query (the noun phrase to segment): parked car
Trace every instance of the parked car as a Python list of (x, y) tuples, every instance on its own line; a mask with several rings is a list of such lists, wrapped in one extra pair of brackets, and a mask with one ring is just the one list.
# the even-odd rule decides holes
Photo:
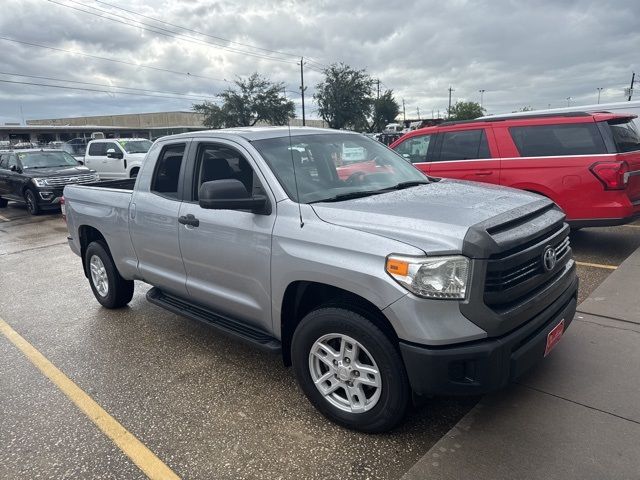
[(573, 227), (616, 225), (630, 222), (640, 216), (640, 135), (633, 121), (636, 116), (605, 113), (568, 112), (563, 114), (495, 117), (465, 122), (452, 122), (411, 132), (393, 143), (391, 147), (413, 163), (422, 171), (432, 176), (473, 180), (513, 187), (541, 194), (553, 200), (565, 211), (568, 223)]
[(132, 178), (136, 177), (147, 153), (152, 144), (150, 140), (142, 138), (121, 138), (119, 139), (99, 139), (90, 141), (87, 148), (84, 160), (85, 165), (95, 170), (100, 174), (101, 178), (108, 179), (115, 179)]
[(42, 210), (58, 208), (60, 203), (64, 186), (69, 184), (94, 182), (98, 181), (99, 177), (94, 170), (79, 165), (77, 161), (68, 153), (60, 150), (42, 149), (30, 149), (32, 150), (8, 151), (0, 152), (0, 208), (6, 207), (9, 200), (26, 204), (30, 214), (37, 215)]
[[(546, 357), (575, 316), (578, 281), (563, 212), (550, 200), (532, 193), (463, 181), (430, 179), (380, 143), (355, 133), (320, 129), (276, 127), (202, 131), (164, 137), (153, 144), (137, 178), (64, 188), (70, 248), (82, 259), (83, 270), (98, 302), (108, 308), (122, 307), (132, 299), (135, 279), (151, 284), (147, 300), (166, 309), (207, 324), (265, 350), (281, 354), (286, 365), (292, 365), (301, 388), (313, 405), (331, 420), (351, 428), (372, 432), (388, 430), (401, 420), (413, 395), (478, 394), (502, 387)], [(336, 144), (361, 148), (368, 159), (386, 167), (384, 172), (367, 173), (349, 182), (340, 180), (332, 157)]]

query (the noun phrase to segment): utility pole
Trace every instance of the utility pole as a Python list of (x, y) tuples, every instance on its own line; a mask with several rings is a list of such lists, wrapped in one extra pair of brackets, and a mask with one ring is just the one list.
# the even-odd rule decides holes
[(629, 101), (631, 101), (633, 93), (633, 89), (635, 78), (635, 72), (632, 72), (632, 77), (629, 91), (628, 100)]
[(302, 126), (306, 126), (305, 110), (304, 95), (306, 89), (304, 85), (304, 77), (303, 68), (304, 64), (303, 57), (301, 57), (300, 66), (301, 84), (300, 88), (301, 92), (302, 112)]
[(479, 90), (480, 96), (480, 106), (482, 109), (483, 105), (483, 95), (486, 90), (485, 89), (481, 89)]
[(597, 87), (598, 95), (597, 105), (598, 104), (600, 104), (601, 91), (603, 90), (603, 87)]
[(450, 86), (448, 90), (449, 94), (448, 101), (448, 107), (447, 118), (451, 117), (450, 116), (451, 104), (452, 92), (455, 90)]
[(403, 113), (403, 121), (406, 121), (406, 116), (405, 105), (405, 101), (403, 97), (402, 101)]
[(420, 119), (420, 110), (418, 105), (417, 110), (417, 115), (419, 121)]
[(569, 96), (569, 97), (566, 98), (567, 102), (567, 107), (570, 107), (570, 103), (572, 99), (573, 98)]
[(378, 79), (376, 80), (377, 86), (377, 99), (381, 98), (380, 97), (380, 80)]

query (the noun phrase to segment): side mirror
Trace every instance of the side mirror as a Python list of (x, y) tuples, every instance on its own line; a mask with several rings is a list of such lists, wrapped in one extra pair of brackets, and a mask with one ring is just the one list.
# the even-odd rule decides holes
[(204, 182), (199, 189), (199, 204), (202, 208), (209, 209), (234, 210), (247, 210), (257, 214), (262, 214), (267, 215), (271, 213), (271, 208), (266, 196), (260, 195), (250, 196), (242, 182), (234, 179), (224, 179)]
[(107, 158), (114, 158), (119, 159), (123, 158), (123, 156), (121, 152), (116, 152), (116, 150), (112, 148), (111, 148), (107, 150), (106, 153)]

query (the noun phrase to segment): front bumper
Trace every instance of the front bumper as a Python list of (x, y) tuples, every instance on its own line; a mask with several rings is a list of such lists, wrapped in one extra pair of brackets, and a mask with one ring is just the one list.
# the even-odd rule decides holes
[(45, 187), (36, 189), (36, 199), (39, 207), (44, 209), (53, 208), (58, 208), (60, 204), (60, 200), (63, 195), (63, 188), (49, 188)]
[(544, 358), (547, 334), (564, 319), (566, 329), (572, 321), (575, 314), (577, 303), (578, 280), (576, 276), (570, 286), (550, 305), (535, 317), (517, 329), (501, 337), (469, 342), (463, 345), (438, 347), (428, 347), (400, 341), (400, 348), (411, 386), (416, 393), (422, 395), (472, 395), (484, 393), (504, 387), (507, 383), (516, 379)]

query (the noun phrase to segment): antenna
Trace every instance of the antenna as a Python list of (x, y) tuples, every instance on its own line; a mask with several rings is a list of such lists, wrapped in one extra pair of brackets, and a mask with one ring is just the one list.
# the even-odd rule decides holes
[(293, 156), (293, 151), (291, 134), (290, 119), (288, 122), (288, 134), (290, 149), (290, 154), (293, 170), (295, 187), (296, 191), (296, 200), (298, 205), (300, 224), (301, 229), (304, 225), (302, 217), (297, 179), (294, 157)]

